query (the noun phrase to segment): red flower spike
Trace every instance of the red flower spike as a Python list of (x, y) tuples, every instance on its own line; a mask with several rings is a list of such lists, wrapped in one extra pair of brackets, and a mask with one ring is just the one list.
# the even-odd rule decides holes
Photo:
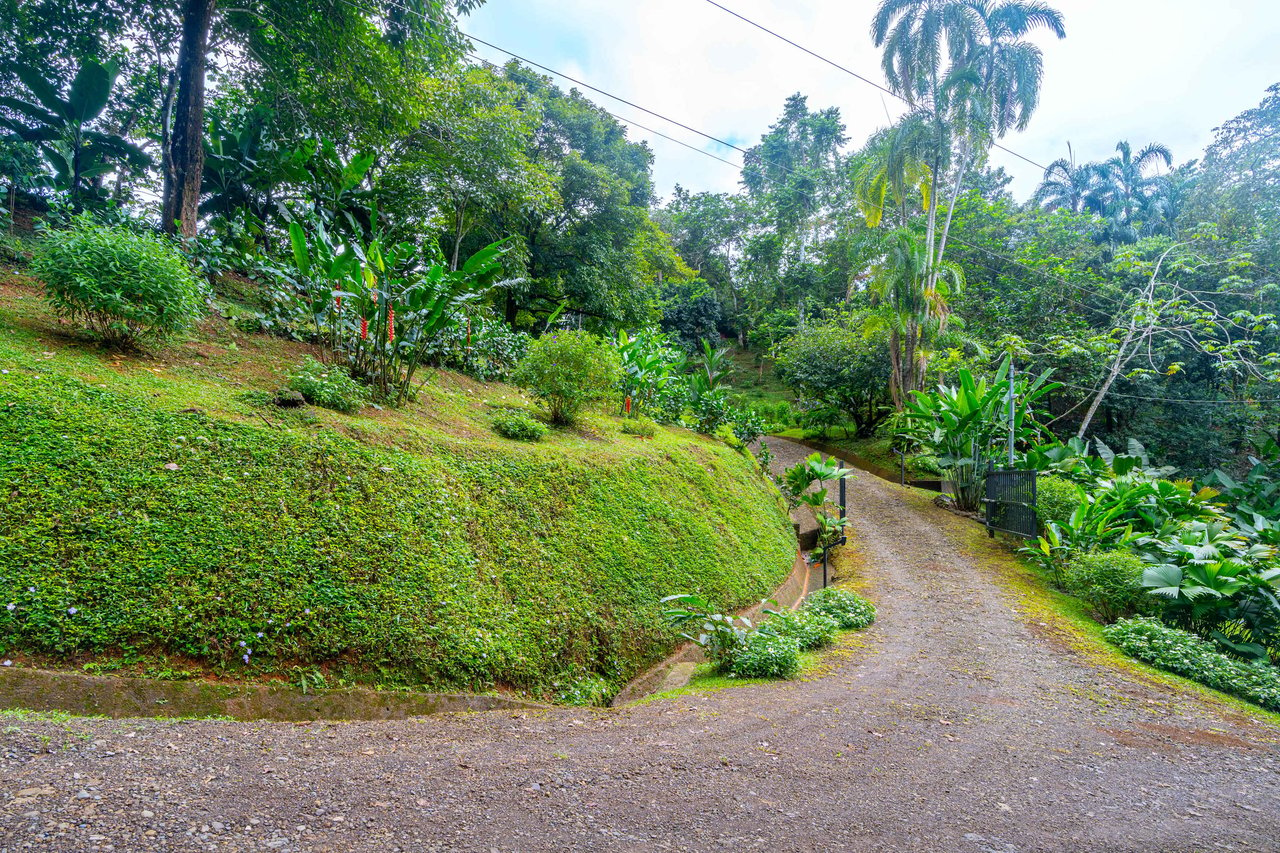
[(368, 336), (368, 318), (361, 318), (360, 335), (361, 340), (366, 340)]
[(395, 316), (394, 309), (388, 308), (388, 341), (394, 341), (394, 322)]

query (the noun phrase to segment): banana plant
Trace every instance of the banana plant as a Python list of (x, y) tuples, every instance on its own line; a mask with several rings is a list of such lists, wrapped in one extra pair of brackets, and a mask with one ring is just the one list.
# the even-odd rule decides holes
[(118, 73), (118, 66), (113, 60), (103, 63), (87, 59), (80, 67), (65, 95), (37, 69), (17, 63), (8, 65), (35, 98), (31, 101), (8, 95), (0, 96), (0, 104), (20, 117), (0, 117), (0, 123), (12, 130), (11, 138), (36, 144), (54, 173), (53, 187), (67, 192), (73, 209), (80, 210), (93, 181), (115, 170), (121, 162), (141, 169), (150, 163), (150, 158), (140, 149), (120, 136), (95, 130), (91, 126), (105, 110)]
[(959, 384), (954, 386), (941, 385), (933, 392), (913, 392), (914, 398), (904, 410), (905, 431), (908, 437), (934, 454), (944, 472), (954, 485), (957, 507), (972, 512), (979, 508), (984, 469), (997, 440), (1006, 439), (1011, 429), (1015, 443), (1027, 443), (1041, 433), (1034, 419), (1034, 404), (1060, 385), (1049, 382), (1050, 370), (1031, 378), (1020, 378), (1013, 383), (1013, 418), (1008, 417), (1010, 358), (1006, 357), (991, 382), (975, 379), (969, 370), (959, 370)]
[(306, 167), (310, 175), (311, 195), (314, 200), (317, 214), (326, 219), (332, 229), (354, 238), (367, 239), (377, 228), (377, 214), (371, 203), (372, 192), (359, 189), (377, 160), (373, 152), (360, 152), (348, 159), (343, 158), (330, 140), (322, 139)]
[(617, 349), (623, 370), (622, 389), (625, 409), (629, 401), (640, 411), (650, 410), (662, 392), (684, 373), (685, 358), (667, 345), (663, 337), (645, 331), (631, 337), (625, 330), (618, 333)]

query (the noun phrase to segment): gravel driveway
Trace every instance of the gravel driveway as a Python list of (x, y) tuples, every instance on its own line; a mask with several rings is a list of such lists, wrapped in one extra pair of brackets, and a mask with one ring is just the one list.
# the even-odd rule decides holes
[[(958, 548), (966, 523), (891, 484), (862, 474), (851, 492), (854, 541), (881, 618), (854, 646), (832, 654), (830, 668), (809, 680), (668, 698), (620, 711), (491, 712), (376, 723), (258, 724), (212, 721), (2, 720), (0, 776), (0, 850), (612, 850), (1017, 851), (1280, 851), (1280, 729), (1190, 694), (1100, 666), (1018, 611), (992, 556)], [(789, 442), (769, 441), (782, 465), (807, 452)]]

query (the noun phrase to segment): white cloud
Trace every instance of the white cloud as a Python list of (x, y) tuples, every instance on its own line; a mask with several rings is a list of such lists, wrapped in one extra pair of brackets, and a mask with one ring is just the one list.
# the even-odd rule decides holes
[[(700, 0), (490, 0), (462, 26), (474, 35), (744, 148), (751, 146), (777, 117), (787, 96), (797, 91), (809, 97), (810, 108), (839, 106), (854, 146), (903, 110), (900, 102)], [(1040, 108), (1027, 131), (1005, 139), (1006, 146), (1042, 164), (1066, 155), (1069, 140), (1079, 161), (1106, 158), (1120, 138), (1138, 146), (1154, 140), (1170, 145), (1178, 162), (1197, 158), (1217, 125), (1260, 101), (1267, 86), (1280, 80), (1274, 37), (1280, 26), (1280, 7), (1271, 0), (1123, 0), (1058, 0), (1069, 32), (1061, 43), (1042, 33), (1037, 39), (1045, 51), (1046, 76)], [(879, 54), (867, 35), (876, 0), (818, 0), (805, 4), (775, 0), (722, 0), (724, 5), (873, 80), (880, 81)], [(655, 152), (655, 182), (663, 194), (679, 183), (693, 190), (733, 190), (738, 177), (734, 169), (633, 126), (632, 138), (647, 140)], [(591, 92), (585, 93), (607, 109), (730, 160), (740, 161), (740, 155), (635, 109)], [(1014, 193), (1025, 197), (1040, 179), (1039, 169), (998, 150), (992, 160), (1015, 175)], [(497, 62), (504, 55), (483, 47), (480, 52)]]

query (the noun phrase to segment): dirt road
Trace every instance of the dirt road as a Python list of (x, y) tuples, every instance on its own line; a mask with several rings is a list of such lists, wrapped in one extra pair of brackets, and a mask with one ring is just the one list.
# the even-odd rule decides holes
[[(620, 711), (493, 712), (381, 723), (263, 724), (205, 721), (8, 720), (0, 741), (0, 850), (654, 850), (1053, 851), (1280, 851), (1280, 730), (1198, 697), (1092, 661), (1023, 609), (1002, 579), (998, 555), (961, 546), (964, 522), (893, 485), (863, 474), (850, 494), (858, 561), (881, 615), (859, 647), (836, 652), (827, 671), (811, 680), (662, 699)], [(781, 463), (804, 455), (796, 444), (772, 442)]]

